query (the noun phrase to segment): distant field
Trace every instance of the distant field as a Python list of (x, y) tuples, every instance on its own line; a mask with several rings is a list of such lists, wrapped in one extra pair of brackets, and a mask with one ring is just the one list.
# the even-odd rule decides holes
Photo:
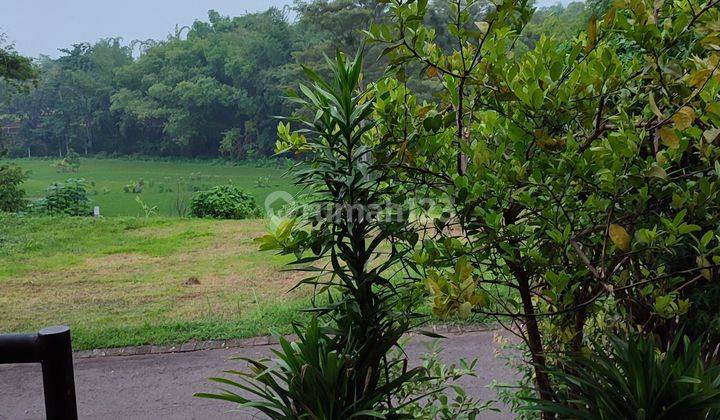
[[(187, 162), (170, 162), (118, 159), (91, 159), (82, 159), (79, 170), (74, 173), (58, 173), (52, 165), (55, 161), (43, 159), (17, 159), (12, 161), (30, 172), (29, 179), (23, 184), (30, 199), (42, 197), (44, 191), (51, 183), (65, 180), (72, 177), (85, 179), (95, 184), (91, 188), (91, 197), (95, 205), (100, 206), (102, 216), (139, 216), (144, 214), (134, 198), (139, 195), (144, 202), (151, 206), (157, 206), (159, 215), (164, 216), (178, 216), (175, 203), (178, 198), (187, 202), (195, 191), (207, 189), (213, 186), (230, 182), (240, 186), (255, 197), (259, 206), (263, 207), (266, 196), (277, 189), (293, 193), (297, 191), (289, 178), (283, 176), (285, 170), (278, 168), (269, 168), (223, 164)], [(144, 180), (144, 188), (140, 194), (128, 193), (122, 191), (125, 185), (133, 183)]]
[(298, 309), (307, 305), (307, 293), (300, 291), (288, 293), (301, 274), (282, 271), (286, 258), (258, 250), (252, 239), (264, 233), (264, 222), (257, 220), (228, 221), (156, 218), (86, 218), (19, 217), (0, 214), (0, 332), (32, 331), (48, 325), (71, 325), (75, 349), (159, 343), (175, 343), (196, 340), (245, 337), (265, 334), (273, 330), (281, 332), (289, 331), (291, 321), (298, 318)]
[[(72, 327), (74, 348), (79, 349), (113, 347), (131, 345), (180, 343), (192, 340), (223, 339), (255, 336), (272, 332), (289, 332), (292, 321), (302, 315), (299, 309), (308, 307), (310, 290), (289, 291), (303, 275), (283, 270), (291, 258), (260, 251), (252, 240), (266, 233), (263, 220), (229, 221), (173, 217), (178, 182), (188, 201), (193, 191), (232, 181), (255, 196), (261, 207), (270, 192), (279, 190), (294, 193), (295, 189), (279, 169), (193, 163), (140, 161), (113, 159), (83, 159), (78, 173), (57, 173), (49, 160), (21, 159), (14, 162), (31, 172), (25, 186), (31, 198), (40, 197), (48, 184), (72, 177), (82, 177), (94, 184), (91, 197), (105, 217), (59, 217), (0, 214), (0, 332), (34, 331), (45, 326), (63, 324)], [(139, 195), (147, 204), (159, 206), (160, 216), (145, 218), (135, 199), (136, 194), (122, 192), (124, 185), (140, 179), (145, 180), (145, 189)], [(429, 314), (428, 306), (418, 310)]]

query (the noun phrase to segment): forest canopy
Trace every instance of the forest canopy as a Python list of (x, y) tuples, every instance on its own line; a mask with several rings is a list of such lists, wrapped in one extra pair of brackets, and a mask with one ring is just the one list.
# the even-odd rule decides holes
[[(191, 157), (225, 157), (233, 159), (252, 159), (273, 154), (277, 121), (274, 116), (291, 114), (293, 105), (282, 97), (295, 84), (304, 66), (323, 69), (325, 54), (332, 56), (336, 49), (353, 52), (362, 45), (362, 29), (386, 19), (387, 2), (375, 0), (296, 1), (292, 20), (285, 11), (273, 8), (263, 12), (228, 18), (211, 9), (205, 21), (196, 21), (189, 27), (178, 27), (164, 40), (125, 41), (120, 38), (103, 39), (93, 44), (81, 42), (63, 49), (58, 59), (41, 56), (32, 63), (39, 77), (33, 88), (21, 88), (0, 77), (0, 120), (11, 154), (15, 156), (63, 156), (71, 150), (83, 154), (127, 155), (132, 154)], [(562, 39), (572, 37), (586, 22), (596, 6), (572, 3), (566, 7), (558, 6), (538, 10), (525, 31), (520, 49), (532, 49), (542, 33)], [(432, 5), (426, 24), (437, 27), (439, 44), (453, 39), (442, 24), (449, 11), (444, 2)], [(368, 48), (365, 73), (368, 78), (378, 78), (384, 69), (383, 50), (376, 46)], [(483, 7), (477, 7), (478, 20), (485, 12)], [(432, 95), (433, 85), (424, 90)], [(412, 83), (428, 83), (417, 78)]]

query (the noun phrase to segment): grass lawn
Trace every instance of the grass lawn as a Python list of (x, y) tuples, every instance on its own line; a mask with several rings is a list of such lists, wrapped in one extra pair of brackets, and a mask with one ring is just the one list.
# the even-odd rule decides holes
[[(140, 216), (144, 214), (135, 199), (137, 195), (150, 206), (157, 206), (159, 215), (172, 217), (177, 215), (175, 203), (179, 197), (187, 203), (195, 191), (208, 189), (213, 186), (230, 182), (240, 186), (255, 197), (259, 206), (263, 209), (266, 196), (276, 190), (288, 191), (293, 195), (297, 190), (289, 178), (283, 176), (285, 170), (278, 168), (238, 166), (208, 162), (172, 162), (120, 159), (81, 159), (79, 170), (73, 173), (58, 173), (53, 166), (54, 160), (34, 159), (16, 159), (12, 162), (29, 171), (29, 178), (23, 185), (31, 199), (42, 197), (46, 188), (53, 182), (60, 182), (72, 177), (85, 179), (95, 184), (91, 187), (91, 195), (94, 205), (100, 206), (103, 216)], [(138, 194), (123, 192), (123, 186), (144, 180), (144, 189)]]
[[(170, 162), (117, 159), (83, 159), (77, 173), (57, 173), (50, 160), (18, 158), (15, 162), (31, 173), (24, 185), (30, 198), (40, 197), (49, 184), (72, 177), (82, 177), (93, 183), (91, 198), (101, 207), (102, 219), (86, 218), (0, 215), (0, 333), (34, 331), (48, 325), (68, 324), (72, 327), (75, 349), (82, 349), (147, 344), (166, 344), (197, 340), (249, 337), (276, 331), (287, 332), (299, 309), (308, 307), (310, 290), (287, 292), (303, 275), (282, 270), (291, 258), (260, 251), (252, 239), (265, 233), (264, 221), (258, 220), (228, 221), (174, 218), (178, 182), (187, 201), (193, 192), (231, 181), (254, 195), (262, 208), (267, 194), (279, 190), (293, 193), (297, 191), (280, 169), (206, 163)], [(124, 185), (140, 179), (145, 180), (145, 187), (140, 195), (145, 202), (159, 207), (160, 217), (137, 217), (142, 211), (135, 201), (136, 194), (122, 192)], [(419, 311), (429, 313), (427, 306)]]
[[(281, 332), (289, 330), (291, 320), (297, 317), (297, 309), (307, 305), (307, 292), (287, 292), (302, 274), (281, 271), (286, 258), (269, 253), (259, 252), (252, 239), (264, 233), (264, 223), (258, 220), (231, 221), (161, 218), (77, 218), (21, 217), (0, 214), (0, 332), (32, 331), (47, 325), (66, 324), (72, 327), (75, 349), (130, 345), (175, 343), (195, 339), (214, 339), (255, 336), (275, 329)], [(84, 161), (85, 170), (108, 161)], [(123, 204), (116, 202), (116, 211), (121, 211)], [(222, 169), (241, 172), (241, 168)]]

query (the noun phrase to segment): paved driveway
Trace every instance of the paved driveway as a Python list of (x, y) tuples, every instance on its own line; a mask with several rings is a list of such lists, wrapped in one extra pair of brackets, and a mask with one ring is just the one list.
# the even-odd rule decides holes
[[(75, 371), (78, 408), (81, 419), (217, 419), (230, 418), (241, 419), (262, 418), (252, 411), (232, 412), (234, 406), (223, 402), (192, 397), (193, 393), (213, 390), (213, 385), (207, 381), (208, 377), (218, 375), (222, 370), (242, 368), (238, 363), (227, 359), (233, 356), (257, 357), (269, 354), (270, 345), (244, 348), (208, 350), (182, 353), (80, 358), (75, 360)], [(483, 399), (495, 399), (495, 391), (486, 387), (494, 379), (503, 382), (511, 382), (515, 374), (505, 366), (505, 362), (495, 356), (495, 345), (492, 332), (469, 332), (461, 334), (448, 334), (443, 343), (442, 357), (449, 362), (462, 358), (478, 358), (478, 376), (462, 383), (469, 392)], [(41, 375), (39, 365), (0, 365), (0, 419), (38, 419), (44, 417)], [(424, 338), (414, 338), (406, 348), (413, 361), (425, 349)], [(489, 412), (482, 419), (499, 419), (512, 418), (509, 414)]]

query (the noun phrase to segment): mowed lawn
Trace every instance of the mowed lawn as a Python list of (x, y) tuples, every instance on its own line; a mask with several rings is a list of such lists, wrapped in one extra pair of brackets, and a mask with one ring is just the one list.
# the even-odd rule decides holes
[(284, 271), (285, 258), (258, 250), (252, 239), (264, 233), (264, 222), (259, 220), (232, 221), (168, 218), (83, 218), (25, 217), (0, 215), (0, 332), (32, 331), (47, 325), (66, 324), (72, 327), (75, 349), (81, 349), (129, 345), (175, 343), (191, 340), (217, 339), (255, 336), (273, 331), (287, 331), (299, 308), (306, 306), (309, 291), (288, 292), (302, 274)]
[[(144, 216), (144, 212), (136, 200), (137, 195), (149, 206), (157, 206), (158, 215), (164, 216), (177, 217), (176, 201), (181, 200), (187, 206), (194, 192), (207, 189), (220, 184), (232, 183), (239, 186), (255, 197), (259, 206), (263, 209), (266, 196), (274, 191), (286, 191), (294, 195), (297, 189), (289, 178), (283, 176), (286, 171), (280, 168), (245, 165), (237, 166), (220, 162), (174, 162), (120, 159), (107, 159), (83, 158), (77, 172), (69, 173), (58, 173), (53, 165), (57, 160), (34, 159), (14, 159), (13, 162), (29, 172), (29, 177), (23, 185), (30, 199), (34, 199), (42, 197), (46, 188), (53, 182), (61, 182), (69, 178), (83, 178), (90, 183), (90, 196), (94, 205), (100, 206), (102, 215), (107, 216)], [(124, 193), (124, 186), (141, 181), (145, 182), (141, 193)]]

